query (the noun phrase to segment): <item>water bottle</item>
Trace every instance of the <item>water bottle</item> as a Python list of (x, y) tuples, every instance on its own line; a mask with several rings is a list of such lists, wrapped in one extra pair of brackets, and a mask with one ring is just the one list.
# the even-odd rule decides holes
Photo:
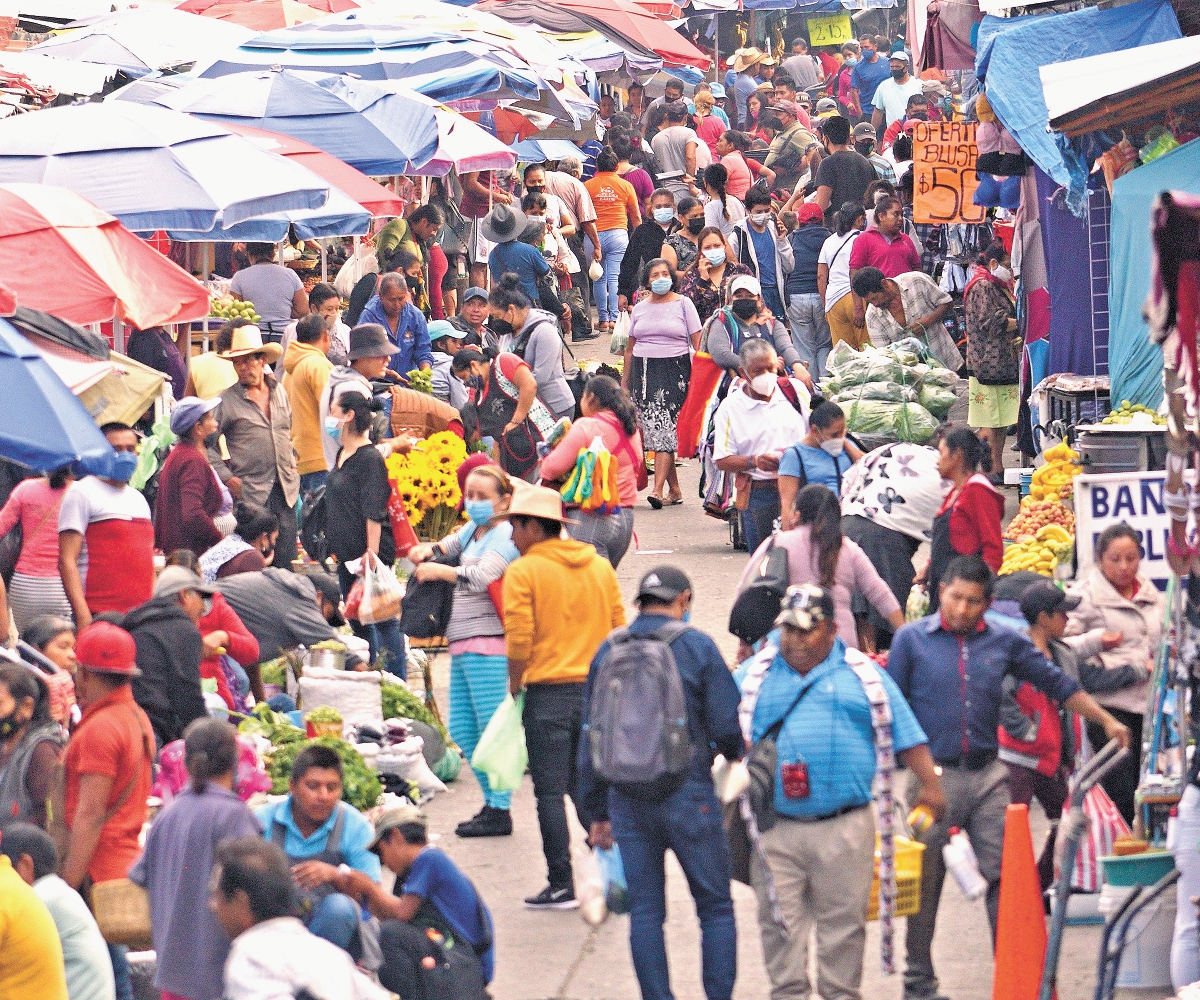
[(979, 899), (986, 893), (988, 886), (986, 881), (980, 873), (977, 860), (967, 835), (958, 828), (954, 827), (949, 830), (949, 841), (943, 848), (943, 857), (946, 867), (955, 878), (965, 898), (971, 901)]
[(1166, 837), (1165, 844), (1166, 850), (1173, 852), (1176, 850), (1178, 839), (1178, 808), (1173, 806), (1170, 810), (1166, 826)]

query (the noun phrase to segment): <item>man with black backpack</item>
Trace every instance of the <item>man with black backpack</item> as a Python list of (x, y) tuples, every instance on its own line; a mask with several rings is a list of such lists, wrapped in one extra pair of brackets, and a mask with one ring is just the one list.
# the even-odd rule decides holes
[(584, 727), (579, 749), (577, 798), (592, 816), (591, 844), (600, 848), (619, 843), (629, 892), (631, 953), (644, 1000), (669, 1000), (671, 995), (663, 927), (666, 916), (664, 854), (671, 848), (685, 873), (702, 927), (702, 978), (707, 1000), (729, 1000), (736, 976), (736, 930), (730, 890), (730, 858), (719, 804), (710, 774), (715, 752), (732, 761), (741, 758), (743, 745), (738, 723), (739, 692), (714, 641), (687, 624), (692, 601), (692, 583), (681, 570), (664, 565), (650, 571), (640, 582), (636, 599), (640, 615), (626, 628), (617, 630), (596, 650), (583, 696)]

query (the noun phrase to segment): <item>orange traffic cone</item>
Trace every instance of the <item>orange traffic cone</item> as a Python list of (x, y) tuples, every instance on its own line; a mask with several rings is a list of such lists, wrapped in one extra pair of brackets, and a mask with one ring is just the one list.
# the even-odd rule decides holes
[(1008, 805), (1003, 848), (1000, 893), (994, 967), (993, 1000), (1037, 1000), (1047, 943), (1045, 918), (1026, 805)]

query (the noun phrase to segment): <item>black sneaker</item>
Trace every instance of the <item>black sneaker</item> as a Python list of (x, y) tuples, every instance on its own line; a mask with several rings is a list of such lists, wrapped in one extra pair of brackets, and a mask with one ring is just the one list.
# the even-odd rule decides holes
[(526, 907), (533, 909), (560, 910), (570, 910), (578, 908), (579, 904), (575, 897), (573, 888), (554, 889), (552, 886), (548, 886), (537, 895), (524, 900)]
[(574, 343), (579, 343), (591, 341), (599, 338), (602, 335), (596, 331), (591, 333), (579, 335), (572, 334), (571, 341)]
[(455, 832), (460, 837), (482, 837), (505, 836), (511, 835), (513, 831), (512, 819), (509, 811), (496, 808), (485, 805), (481, 811), (473, 818), (458, 825)]

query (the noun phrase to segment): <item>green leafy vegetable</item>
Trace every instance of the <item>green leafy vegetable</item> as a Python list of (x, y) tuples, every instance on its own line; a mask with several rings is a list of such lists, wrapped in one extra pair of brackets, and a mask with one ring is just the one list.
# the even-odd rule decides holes
[(957, 401), (957, 393), (952, 389), (930, 384), (922, 385), (919, 393), (918, 402), (923, 406), (936, 418), (943, 419)]
[(420, 699), (405, 686), (389, 682), (385, 679), (381, 686), (383, 715), (385, 719), (394, 718), (408, 718), (423, 722), (435, 728), (448, 746), (452, 745), (448, 732), (442, 724)]
[(840, 404), (846, 416), (848, 431), (855, 434), (881, 435), (891, 440), (925, 444), (932, 436), (937, 426), (937, 420), (923, 407), (916, 403), (898, 403), (870, 400), (844, 402)]
[(280, 657), (260, 664), (260, 673), (263, 684), (269, 684), (281, 687), (286, 685), (286, 666), (287, 662), (285, 657)]
[(332, 639), (325, 640), (315, 643), (308, 647), (309, 650), (326, 649), (338, 652), (346, 652), (347, 648), (344, 643)]
[(250, 717), (242, 721), (238, 727), (239, 731), (248, 734), (259, 735), (267, 739), (276, 746), (293, 743), (302, 742), (305, 738), (304, 731), (293, 725), (288, 717), (282, 713), (276, 713), (265, 703), (260, 702), (255, 707)]
[(317, 723), (342, 723), (343, 719), (339, 712), (334, 708), (326, 706), (320, 706), (305, 714), (305, 719), (310, 722)]
[(289, 780), (296, 757), (305, 747), (314, 744), (330, 748), (338, 754), (343, 766), (343, 788), (342, 799), (359, 810), (365, 810), (374, 807), (382, 793), (382, 786), (377, 775), (353, 746), (343, 740), (332, 737), (321, 737), (316, 739), (290, 743), (277, 747), (267, 760), (267, 772), (273, 781), (272, 794), (286, 794), (289, 789)]

